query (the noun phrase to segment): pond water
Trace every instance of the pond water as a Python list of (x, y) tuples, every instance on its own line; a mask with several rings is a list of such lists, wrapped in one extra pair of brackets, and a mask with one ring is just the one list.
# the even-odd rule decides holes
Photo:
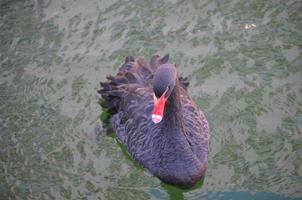
[[(207, 0), (131, 1), (29, 0), (25, 1), (1, 0), (0, 5), (0, 191), (0, 199), (211, 199), (302, 199), (302, 4), (300, 0), (281, 1), (277, 0), (229, 1)], [(149, 57), (156, 53), (161, 55), (169, 53), (173, 62), (178, 64), (178, 71), (190, 79), (190, 94), (207, 116), (211, 130), (208, 168), (204, 183), (190, 190), (183, 190), (162, 183), (132, 160), (114, 137), (108, 136), (99, 119), (101, 108), (97, 105), (99, 83), (108, 74), (115, 74), (125, 56), (129, 55)]]

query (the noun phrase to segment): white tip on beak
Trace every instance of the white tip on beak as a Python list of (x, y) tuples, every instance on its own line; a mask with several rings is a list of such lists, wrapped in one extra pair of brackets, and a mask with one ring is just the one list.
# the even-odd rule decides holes
[(161, 122), (162, 118), (162, 116), (154, 114), (152, 114), (152, 121), (156, 124), (160, 122)]

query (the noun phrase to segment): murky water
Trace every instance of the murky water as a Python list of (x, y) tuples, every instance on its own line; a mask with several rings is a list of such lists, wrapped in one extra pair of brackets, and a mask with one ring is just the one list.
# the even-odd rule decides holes
[[(1, 0), (0, 6), (0, 199), (201, 199), (269, 199), (302, 198), (302, 20), (302, 1), (256, 1), (205, 1), (117, 1), (43, 0), (27, 1)], [(202, 186), (186, 191), (164, 184), (143, 169), (127, 155), (114, 137), (107, 136), (100, 125), (99, 115), (101, 110), (97, 104), (99, 83), (108, 74), (114, 74), (125, 56), (129, 55), (150, 57), (153, 53), (170, 53), (173, 62), (178, 63), (181, 74), (189, 76), (191, 83), (189, 92), (204, 111), (210, 123), (211, 131), (210, 150), (207, 174)]]

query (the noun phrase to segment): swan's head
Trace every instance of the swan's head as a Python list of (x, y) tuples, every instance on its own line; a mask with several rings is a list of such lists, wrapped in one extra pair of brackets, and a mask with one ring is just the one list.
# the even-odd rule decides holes
[(177, 75), (175, 65), (171, 64), (163, 64), (159, 66), (154, 75), (153, 82), (153, 89), (154, 93), (153, 95), (154, 105), (152, 115), (152, 120), (154, 123), (158, 123), (162, 120), (164, 112), (165, 104), (165, 103), (171, 94), (175, 86)]

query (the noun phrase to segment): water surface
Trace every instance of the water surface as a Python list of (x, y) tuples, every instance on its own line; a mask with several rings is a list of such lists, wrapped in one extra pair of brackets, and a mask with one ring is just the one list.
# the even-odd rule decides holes
[[(139, 1), (93, 1), (70, 0), (64, 1), (47, 0), (25, 1), (3, 0), (0, 5), (0, 199), (208, 199), (287, 199), (302, 198), (302, 44), (302, 1), (234, 1), (205, 1)], [(99, 116), (101, 109), (97, 104), (99, 83), (108, 74), (114, 74), (125, 56), (129, 55), (149, 57), (155, 53), (160, 54), (170, 53), (171, 60), (177, 64), (180, 73), (189, 77), (191, 83), (189, 92), (207, 116), (211, 129), (210, 150), (207, 174), (202, 186), (186, 191), (163, 184), (130, 158), (114, 137), (107, 136), (100, 123)]]

